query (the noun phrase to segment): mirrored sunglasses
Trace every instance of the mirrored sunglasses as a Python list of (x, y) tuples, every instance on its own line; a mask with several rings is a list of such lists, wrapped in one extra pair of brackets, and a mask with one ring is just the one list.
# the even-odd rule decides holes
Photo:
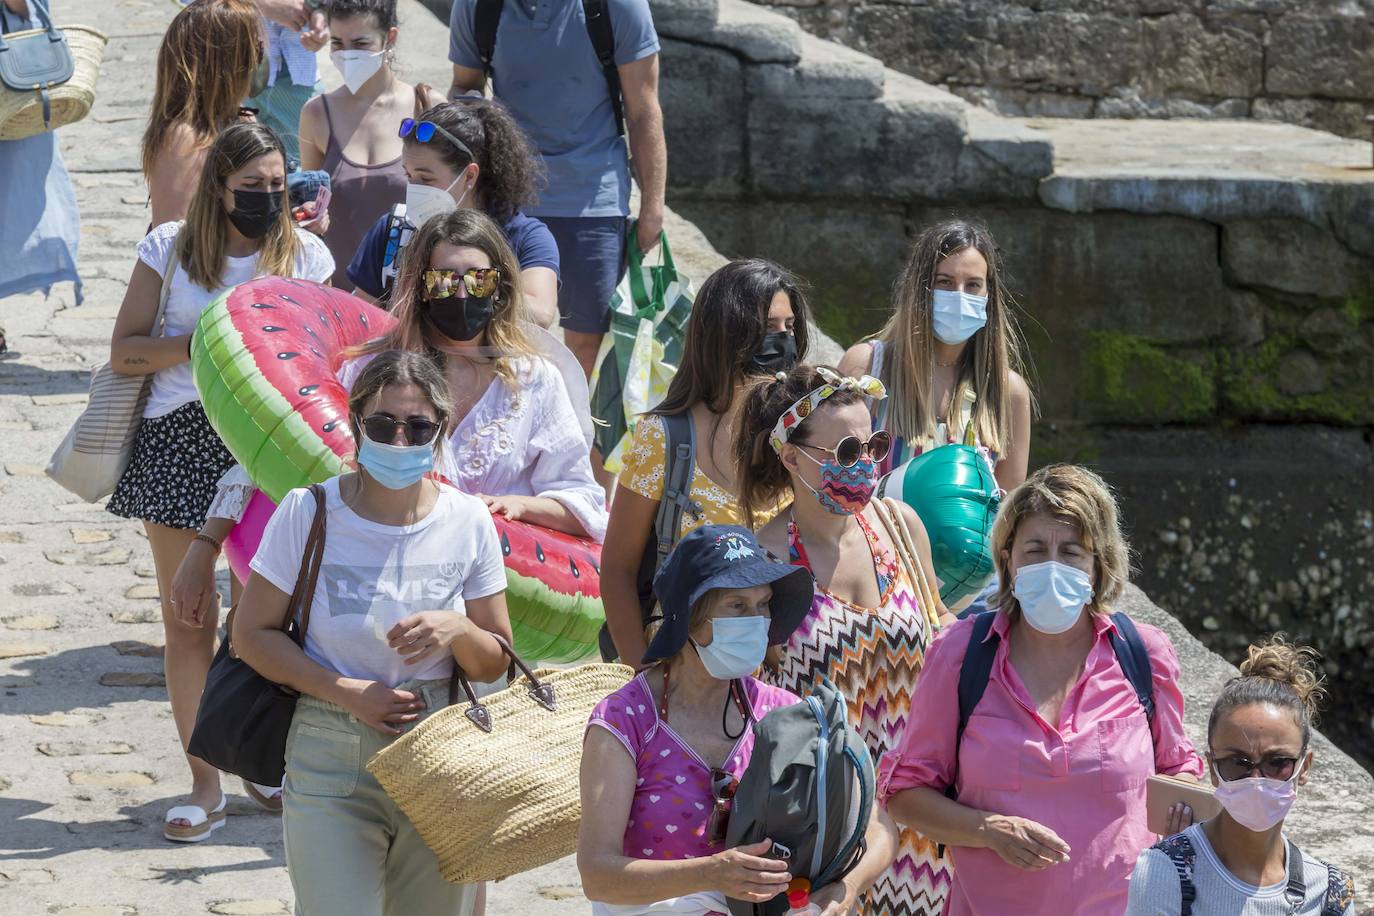
[(367, 438), (381, 444), (391, 444), (397, 428), (404, 429), (406, 442), (411, 446), (426, 445), (433, 441), (440, 428), (438, 423), (422, 417), (414, 417), (399, 419), (387, 413), (380, 412), (361, 419), (361, 425)]
[(437, 133), (454, 146), (465, 154), (470, 161), (476, 160), (468, 146), (452, 134), (432, 121), (403, 118), (397, 135), (402, 139), (414, 138), (419, 143), (429, 143)]
[(429, 300), (443, 299), (457, 296), (461, 297), (488, 298), (497, 294), (501, 277), (500, 269), (494, 268), (475, 268), (460, 272), (452, 269), (426, 269), (422, 274), (425, 296)]
[(865, 441), (853, 436), (845, 436), (834, 448), (804, 443), (794, 443), (803, 448), (816, 449), (830, 453), (843, 468), (851, 468), (865, 455), (875, 462), (881, 462), (889, 455), (891, 447), (891, 433), (885, 429), (875, 432)]

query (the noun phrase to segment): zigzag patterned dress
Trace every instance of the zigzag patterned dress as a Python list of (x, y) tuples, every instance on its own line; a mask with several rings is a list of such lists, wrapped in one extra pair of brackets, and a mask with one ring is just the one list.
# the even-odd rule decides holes
[[(811, 610), (785, 646), (779, 669), (768, 672), (766, 680), (793, 693), (804, 693), (807, 685), (824, 676), (847, 698), (850, 722), (858, 728), (874, 758), (875, 770), (884, 752), (899, 745), (906, 726), (911, 699), (933, 632), (909, 574), (891, 555), (862, 513), (854, 515), (863, 529), (871, 553), (881, 599), (876, 609), (859, 607), (834, 596), (817, 581)], [(857, 912), (874, 916), (940, 916), (945, 908), (952, 879), (952, 861), (939, 855), (936, 844), (912, 830), (902, 828), (897, 858), (861, 901)], [(794, 520), (788, 524), (790, 562), (811, 569)]]

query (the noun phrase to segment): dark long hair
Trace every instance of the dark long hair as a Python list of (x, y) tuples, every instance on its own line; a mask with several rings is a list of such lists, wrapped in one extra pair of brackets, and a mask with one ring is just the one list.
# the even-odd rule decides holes
[[(534, 200), (543, 174), (541, 165), (525, 133), (501, 103), (476, 98), (457, 102), (446, 102), (433, 106), (424, 112), (422, 119), (432, 122), (459, 139), (472, 152), (472, 158), (437, 134), (428, 144), (450, 168), (457, 172), (475, 160), (479, 167), (478, 189), (487, 212), (499, 223), (504, 224), (518, 211)], [(412, 136), (403, 141), (410, 146), (419, 143)]]
[(714, 413), (723, 415), (730, 406), (739, 387), (760, 372), (750, 364), (767, 331), (769, 309), (776, 292), (787, 293), (795, 317), (795, 338), (799, 361), (806, 358), (810, 310), (800, 280), (781, 266), (764, 259), (733, 260), (710, 275), (699, 289), (687, 327), (681, 364), (670, 384), (665, 398), (651, 413), (666, 415), (681, 413), (702, 402)]
[(1209, 744), (1218, 721), (1234, 709), (1256, 704), (1267, 704), (1289, 712), (1300, 729), (1304, 747), (1309, 746), (1312, 727), (1326, 692), (1321, 683), (1323, 679), (1316, 664), (1318, 654), (1311, 647), (1289, 645), (1281, 636), (1275, 636), (1263, 643), (1249, 646), (1246, 660), (1239, 665), (1240, 676), (1232, 679), (1225, 685), (1210, 714), (1207, 731)]

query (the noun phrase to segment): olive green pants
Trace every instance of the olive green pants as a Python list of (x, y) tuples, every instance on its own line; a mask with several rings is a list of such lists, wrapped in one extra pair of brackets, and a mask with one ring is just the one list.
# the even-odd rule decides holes
[[(365, 768), (368, 759), (394, 739), (377, 732), (340, 707), (303, 695), (298, 703), (287, 744), (283, 815), (287, 867), (296, 896), (296, 916), (470, 916), (478, 886), (450, 884), (441, 877), (437, 860), (410, 822)], [(400, 685), (423, 696), (429, 714), (447, 705), (448, 681), (424, 681)]]

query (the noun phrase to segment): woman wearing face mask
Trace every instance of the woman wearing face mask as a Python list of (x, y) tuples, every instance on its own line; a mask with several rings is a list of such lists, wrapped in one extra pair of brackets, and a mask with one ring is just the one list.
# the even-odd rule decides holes
[[(267, 127), (243, 123), (224, 130), (210, 149), (186, 220), (156, 226), (138, 245), (138, 258), (113, 330), (111, 365), (120, 374), (154, 376), (130, 463), (106, 506), (113, 515), (143, 520), (158, 577), (166, 639), (166, 681), (182, 746), (189, 739), (214, 646), (218, 611), (211, 596), (195, 618), (181, 615), (172, 602), (172, 578), (188, 549), (195, 541), (221, 476), (234, 462), (205, 417), (189, 366), (190, 335), (202, 311), (223, 291), (254, 277), (271, 275), (327, 281), (335, 266), (321, 240), (293, 226), (287, 208), (284, 155), (279, 139)], [(209, 836), (210, 814), (224, 809), (217, 770), (197, 758), (188, 757), (193, 783), (189, 804), (168, 811), (165, 834), (174, 841), (196, 841)], [(166, 271), (173, 271), (161, 329), (153, 326)]]
[(149, 118), (141, 141), (141, 163), (149, 194), (153, 227), (184, 219), (199, 184), (208, 151), (222, 130), (241, 118), (241, 104), (250, 94), (253, 76), (263, 58), (262, 17), (252, 0), (194, 0), (174, 16), (159, 46), (153, 97)]
[(962, 220), (952, 220), (927, 228), (917, 239), (897, 284), (894, 314), (875, 336), (850, 348), (839, 364), (840, 372), (850, 375), (870, 374), (883, 380), (890, 397), (874, 409), (874, 430), (887, 429), (894, 435), (893, 448), (881, 467), (884, 473), (931, 448), (971, 440), (989, 453), (1000, 488), (1009, 491), (1026, 479), (1033, 398), (1022, 375), (1023, 347), (1009, 298), (1003, 286), (1000, 254), (986, 227)]
[(303, 649), (280, 630), (318, 505), (312, 489), (288, 492), (267, 527), (233, 623), (233, 643), (241, 658), (270, 680), (300, 691), (287, 748), (283, 822), (287, 862), (299, 913), (320, 914), (471, 914), (477, 887), (445, 882), (435, 857), (406, 817), (364, 767), (371, 757), (414, 724), (446, 706), (455, 661), (474, 682), (496, 679), (508, 661), (495, 637), (512, 639), (504, 596), (505, 570), (496, 529), (478, 500), (425, 476), (435, 465), (453, 415), (451, 397), (444, 376), (426, 355), (392, 350), (378, 355), (357, 378), (349, 396), (349, 419), (358, 443), (357, 470), (323, 483), (324, 551)]
[[(1145, 783), (1155, 773), (1200, 777), (1203, 763), (1184, 733), (1178, 659), (1166, 635), (1156, 628), (1112, 617), (1112, 606), (1127, 584), (1128, 554), (1113, 496), (1098, 476), (1077, 466), (1055, 465), (1036, 472), (1003, 503), (991, 539), (1001, 585), (995, 611), (958, 621), (943, 632), (928, 653), (899, 748), (881, 764), (878, 793), (894, 819), (953, 849), (956, 865), (947, 914), (1025, 913), (1082, 916), (1121, 912), (1126, 904), (1128, 875), (1137, 854), (1155, 839), (1146, 826)], [(1154, 711), (1149, 715), (1119, 658), (1116, 639), (1129, 639), (1133, 631), (1149, 660), (1148, 683)], [(984, 657), (990, 655), (983, 692), (959, 736), (961, 678), (966, 656)], [(1188, 808), (1176, 805), (1170, 816), (1177, 829), (1191, 822)], [(973, 633), (984, 626), (987, 634), (973, 646)]]
[[(929, 543), (919, 517), (906, 505), (872, 502), (878, 465), (890, 447), (886, 431), (872, 432), (867, 399), (883, 397), (882, 384), (873, 378), (845, 379), (828, 369), (803, 366), (755, 384), (741, 408), (735, 446), (740, 496), (750, 525), (769, 507), (789, 500), (792, 506), (759, 530), (759, 540), (770, 553), (812, 571), (816, 580), (809, 613), (783, 646), (767, 679), (794, 692), (821, 678), (828, 678), (846, 698), (851, 718), (877, 761), (899, 740), (911, 692), (943, 607), (933, 589)], [(907, 829), (892, 866), (883, 872), (860, 905), (864, 913), (941, 913), (949, 881), (948, 868), (931, 843)], [(894, 510), (906, 524), (920, 565), (914, 568), (895, 539)]]
[(1283, 834), (1284, 821), (1300, 789), (1307, 784), (1313, 761), (1312, 726), (1323, 694), (1314, 651), (1274, 639), (1250, 648), (1237, 677), (1228, 682), (1214, 706), (1208, 722), (1208, 764), (1222, 812), (1204, 823), (1196, 824), (1141, 853), (1131, 879), (1127, 916), (1354, 916), (1354, 882), (1338, 870), (1304, 852)]
[(415, 231), (433, 217), (463, 208), (484, 212), (501, 226), (520, 267), (519, 286), (531, 319), (546, 329), (556, 323), (559, 258), (556, 241), (544, 224), (520, 211), (535, 198), (542, 169), (524, 133), (501, 104), (478, 97), (435, 105), (417, 118), (401, 120), (402, 161), (408, 181), (404, 205), (378, 214), (348, 266), (348, 276), (356, 287), (355, 293), (376, 302), (388, 298), (399, 272), (402, 252), (408, 247)]
[[(806, 613), (812, 590), (807, 571), (768, 560), (750, 532), (737, 526), (705, 525), (682, 537), (653, 581), (664, 617), (642, 661), (651, 666), (596, 707), (589, 721), (581, 766), (583, 821), (578, 847), (578, 868), (595, 916), (643, 916), (660, 913), (725, 916), (727, 897), (761, 903), (787, 890), (787, 862), (768, 856), (773, 842), (723, 849), (731, 791), (749, 764), (755, 740), (752, 725), (772, 709), (798, 702), (798, 696), (753, 678), (769, 645), (784, 642)], [(817, 890), (811, 901), (826, 915), (848, 912), (842, 905), (870, 883), (891, 855), (893, 830), (885, 818), (875, 816), (868, 833), (869, 848), (857, 868), (841, 881)]]
[[(743, 520), (737, 497), (733, 444), (734, 421), (750, 381), (791, 367), (806, 350), (809, 309), (797, 279), (778, 265), (761, 259), (731, 261), (709, 276), (698, 292), (687, 328), (681, 362), (662, 403), (636, 421), (632, 443), (626, 450), (606, 537), (613, 549), (604, 550), (601, 583), (608, 627), (620, 657), (632, 664), (643, 656), (646, 646), (639, 591), (639, 575), (644, 554), (654, 536), (654, 524), (665, 489), (665, 471), (668, 461), (664, 416), (689, 414), (694, 436), (694, 463), (689, 491), (695, 511), (683, 513), (676, 536), (681, 536), (702, 524), (740, 524)], [(771, 518), (770, 510), (759, 508), (758, 515)]]
[(418, 99), (420, 89), (398, 79), (394, 67), (394, 51), (398, 33), (395, 0), (331, 0), (328, 11), (332, 63), (344, 78), (344, 86), (306, 102), (300, 117), (301, 164), (304, 170), (324, 169), (332, 176), (328, 228), (323, 236), (336, 262), (333, 286), (349, 289), (346, 268), (372, 221), (405, 199), (406, 174), (401, 162), (402, 142), (396, 135), (396, 124), (426, 107)]

